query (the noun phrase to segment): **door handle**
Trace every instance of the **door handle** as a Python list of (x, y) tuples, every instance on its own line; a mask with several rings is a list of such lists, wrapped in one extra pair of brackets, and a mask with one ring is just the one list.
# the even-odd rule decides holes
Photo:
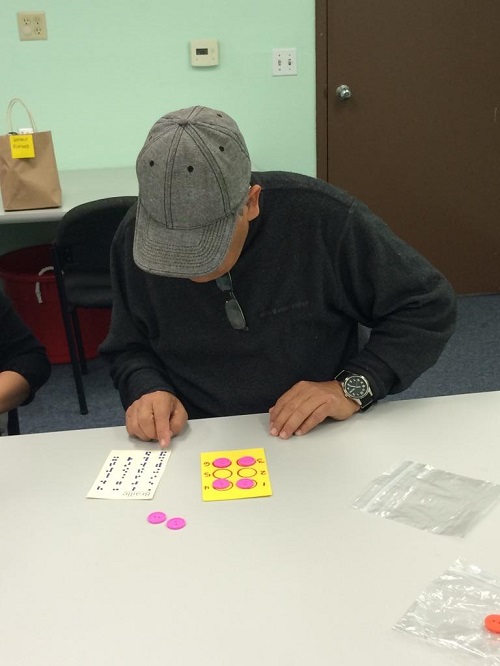
[(336, 90), (336, 94), (338, 98), (342, 101), (346, 101), (351, 98), (352, 94), (352, 93), (348, 85), (343, 84), (339, 86), (338, 86)]

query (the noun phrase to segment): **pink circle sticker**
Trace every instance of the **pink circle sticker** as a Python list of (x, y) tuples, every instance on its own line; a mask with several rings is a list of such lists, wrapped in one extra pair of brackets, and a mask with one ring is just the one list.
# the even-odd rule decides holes
[(247, 467), (251, 466), (255, 464), (256, 460), (254, 457), (250, 456), (243, 456), (237, 460), (238, 465), (242, 467)]
[(229, 489), (232, 485), (227, 479), (217, 479), (212, 483), (212, 487), (216, 490), (225, 490)]
[(230, 466), (231, 464), (231, 460), (227, 458), (223, 457), (215, 459), (212, 463), (214, 467), (221, 468), (226, 468)]
[(236, 485), (241, 489), (247, 490), (252, 488), (256, 486), (258, 484), (253, 479), (249, 478), (243, 478), (238, 480)]
[(165, 513), (163, 512), (153, 512), (148, 515), (147, 519), (150, 524), (159, 524), (165, 521), (167, 517)]
[(176, 517), (169, 519), (166, 524), (166, 528), (173, 530), (178, 530), (184, 528), (186, 524), (186, 520), (181, 517)]

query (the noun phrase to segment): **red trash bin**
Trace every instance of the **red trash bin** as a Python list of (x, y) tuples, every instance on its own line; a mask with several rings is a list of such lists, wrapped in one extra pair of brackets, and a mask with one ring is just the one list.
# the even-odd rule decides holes
[[(67, 344), (55, 277), (53, 271), (49, 245), (40, 245), (13, 251), (0, 257), (0, 278), (4, 283), (4, 290), (22, 319), (45, 347), (50, 361), (55, 364), (70, 363), (69, 349)], [(80, 308), (78, 312), (86, 360), (94, 358), (98, 355), (98, 347), (106, 336), (109, 329), (111, 313), (110, 309), (100, 309)]]

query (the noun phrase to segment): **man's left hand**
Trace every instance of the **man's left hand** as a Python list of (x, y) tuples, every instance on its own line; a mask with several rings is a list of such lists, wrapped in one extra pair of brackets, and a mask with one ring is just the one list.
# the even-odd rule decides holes
[(338, 381), (319, 382), (301, 381), (296, 384), (278, 399), (275, 405), (269, 410), (270, 418), (270, 434), (286, 440), (293, 435), (304, 435), (329, 417), (336, 420), (345, 420), (361, 409), (358, 404), (344, 395), (341, 385)]

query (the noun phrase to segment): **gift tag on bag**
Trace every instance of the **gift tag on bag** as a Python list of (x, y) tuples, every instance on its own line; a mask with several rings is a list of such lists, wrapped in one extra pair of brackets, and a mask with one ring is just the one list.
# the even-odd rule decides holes
[[(61, 190), (51, 132), (38, 132), (32, 115), (22, 100), (15, 98), (9, 104), (7, 112), (7, 126), (9, 134), (0, 136), (0, 184), (4, 210), (8, 211), (60, 207), (62, 202)], [(12, 121), (12, 109), (16, 103), (20, 103), (26, 110), (33, 130), (32, 134), (17, 134), (13, 132)]]

